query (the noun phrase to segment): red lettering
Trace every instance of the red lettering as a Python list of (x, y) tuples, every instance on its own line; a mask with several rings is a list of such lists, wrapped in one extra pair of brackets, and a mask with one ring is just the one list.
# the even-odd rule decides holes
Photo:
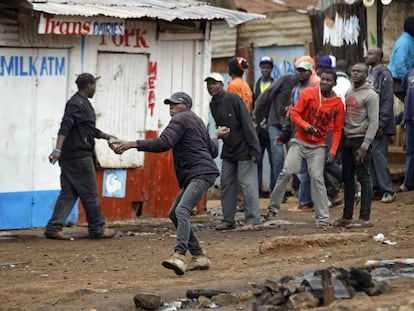
[(105, 36), (103, 35), (101, 35), (101, 40), (99, 44), (100, 45), (105, 45), (106, 47), (107, 44), (105, 38)]
[(155, 103), (150, 103), (149, 102), (148, 107), (150, 110), (150, 116), (153, 116), (154, 112)]
[(148, 103), (148, 107), (150, 110), (150, 116), (152, 117), (154, 113), (155, 101), (155, 90), (154, 92), (157, 73), (157, 62), (149, 62), (148, 69), (148, 79), (147, 81), (149, 90), (147, 99)]
[(146, 30), (144, 30), (143, 29), (142, 34), (140, 29), (136, 29), (136, 43), (134, 47), (140, 47), (149, 48), (149, 45), (147, 44), (145, 39), (144, 36), (146, 34)]
[(82, 27), (81, 34), (86, 34), (90, 33), (91, 29), (90, 28), (91, 23), (92, 22), (88, 21), (84, 23)]
[(129, 29), (125, 30), (125, 35), (124, 33), (125, 41), (125, 45), (123, 46), (128, 47), (130, 46), (129, 40), (129, 36), (130, 37), (134, 36), (135, 32), (135, 30), (127, 30)]
[(45, 19), (45, 34), (53, 33), (49, 28), (49, 23), (54, 23), (50, 20), (54, 18), (54, 16), (48, 14), (44, 14), (43, 12), (43, 15)]
[(62, 22), (60, 23), (59, 32), (62, 34), (68, 34), (69, 25), (67, 24), (70, 22)]
[(157, 72), (157, 62), (149, 62), (148, 71), (148, 75), (152, 75), (156, 76)]
[(155, 85), (156, 77), (148, 77), (148, 87), (151, 89), (155, 88)]
[(147, 97), (148, 102), (154, 102), (155, 100), (155, 94), (154, 90), (150, 90), (148, 94), (148, 99)]
[(114, 45), (118, 47), (122, 45), (124, 40), (124, 36), (120, 35), (121, 36), (112, 36), (112, 41)]

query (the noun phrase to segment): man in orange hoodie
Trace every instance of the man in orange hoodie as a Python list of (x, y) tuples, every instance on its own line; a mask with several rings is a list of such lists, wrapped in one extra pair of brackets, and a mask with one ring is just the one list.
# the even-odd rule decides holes
[[(300, 172), (302, 160), (306, 161), (311, 181), (311, 192), (315, 208), (315, 214), (316, 226), (325, 228), (329, 226), (329, 211), (327, 194), (323, 176), (324, 170), (325, 160), (330, 162), (334, 160), (341, 137), (344, 123), (344, 107), (342, 101), (332, 90), (336, 83), (336, 73), (331, 70), (327, 70), (322, 74), (319, 87), (313, 87), (303, 90), (299, 97), (297, 104), (291, 109), (290, 116), (292, 121), (296, 126), (296, 131), (295, 138), (291, 140), (291, 146), (286, 157), (284, 167), (278, 178), (276, 185), (271, 195), (268, 208), (268, 212), (271, 216), (275, 216), (279, 210), (284, 197), (285, 189), (291, 175)], [(333, 119), (334, 124), (331, 147), (327, 156), (325, 143), (328, 129)]]
[(245, 70), (249, 68), (249, 65), (245, 58), (239, 57), (234, 57), (229, 60), (228, 65), (228, 72), (232, 79), (228, 84), (226, 92), (228, 92), (237, 94), (243, 101), (249, 113), (250, 113), (252, 109), (253, 97), (253, 93), (248, 83), (244, 80), (242, 78)]

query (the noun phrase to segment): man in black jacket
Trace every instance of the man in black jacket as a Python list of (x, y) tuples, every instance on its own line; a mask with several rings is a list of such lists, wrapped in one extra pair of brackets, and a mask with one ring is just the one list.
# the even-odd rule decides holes
[(104, 228), (105, 222), (97, 192), (97, 186), (93, 156), (95, 143), (94, 138), (101, 138), (111, 140), (113, 136), (106, 134), (95, 127), (96, 121), (95, 111), (88, 99), (93, 97), (96, 90), (96, 78), (88, 73), (82, 73), (75, 81), (78, 87), (78, 91), (66, 104), (64, 115), (62, 119), (55, 148), (49, 156), (49, 160), (53, 165), (58, 159), (61, 170), (61, 191), (54, 208), (53, 214), (48, 223), (44, 234), (48, 238), (62, 240), (71, 239), (61, 233), (64, 223), (78, 198), (82, 201), (85, 210), (90, 238), (111, 238), (117, 232), (113, 229)]
[(259, 124), (261, 116), (265, 116), (267, 119), (267, 124), (271, 146), (273, 175), (273, 183), (270, 184), (272, 190), (283, 167), (285, 154), (284, 148), (284, 144), (275, 144), (274, 142), (276, 138), (281, 136), (283, 126), (287, 124), (286, 116), (287, 110), (291, 103), (291, 95), (292, 89), (299, 83), (295, 74), (286, 74), (275, 81), (259, 96), (255, 102), (255, 109), (253, 114)]
[[(174, 255), (162, 263), (165, 268), (172, 269), (178, 275), (183, 275), (186, 270), (208, 270), (210, 262), (198, 241), (191, 227), (190, 220), (191, 211), (198, 203), (204, 194), (214, 183), (219, 173), (213, 158), (217, 156), (218, 150), (216, 139), (223, 136), (227, 132), (220, 129), (213, 140), (209, 137), (205, 124), (191, 109), (192, 105), (192, 98), (184, 92), (175, 92), (169, 99), (165, 99), (164, 103), (170, 106), (171, 120), (158, 138), (133, 141), (116, 140), (112, 145), (116, 154), (121, 154), (131, 148), (135, 148), (139, 151), (162, 152), (173, 149), (174, 166), (177, 179), (181, 189), (176, 198), (169, 213), (170, 218), (176, 227), (177, 231), (177, 242), (174, 248)], [(188, 250), (192, 254), (192, 260), (188, 269), (185, 262), (185, 256)]]
[[(270, 169), (270, 178), (269, 191), (271, 192), (276, 181), (274, 177), (272, 157), (271, 148), (271, 144), (268, 131), (267, 124), (267, 116), (260, 116), (254, 115), (254, 120), (256, 124), (256, 130), (260, 144), (261, 148), (261, 158), (258, 163), (258, 175), (259, 197), (263, 197), (263, 159), (266, 149), (267, 151), (268, 158)], [(261, 73), (261, 77), (255, 82), (253, 90), (253, 107), (255, 107), (255, 103), (257, 99), (264, 91), (270, 87), (274, 80), (271, 75), (273, 68), (273, 60), (270, 56), (265, 56), (261, 58), (259, 65)]]
[(235, 221), (237, 194), (237, 186), (240, 185), (244, 200), (244, 210), (246, 226), (241, 229), (252, 229), (257, 225), (261, 224), (260, 216), (258, 190), (257, 167), (257, 162), (260, 157), (261, 149), (253, 123), (245, 105), (239, 96), (224, 90), (224, 81), (222, 77), (219, 73), (212, 73), (206, 79), (208, 92), (212, 97), (210, 104), (211, 112), (219, 129), (224, 128), (229, 130), (228, 135), (223, 138), (221, 181), (221, 200), (223, 215), (223, 222), (216, 227), (217, 230), (226, 230), (235, 228)]

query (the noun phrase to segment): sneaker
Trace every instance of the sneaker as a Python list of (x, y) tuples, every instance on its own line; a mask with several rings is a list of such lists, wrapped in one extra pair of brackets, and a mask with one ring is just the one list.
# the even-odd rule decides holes
[(362, 228), (371, 227), (374, 225), (368, 220), (358, 219), (345, 226), (345, 228)]
[(395, 192), (393, 193), (384, 193), (381, 199), (381, 202), (384, 203), (389, 203), (393, 202), (396, 196)]
[(263, 229), (263, 224), (259, 223), (260, 224), (247, 224), (241, 227), (240, 230), (241, 231), (257, 231)]
[(327, 230), (328, 228), (332, 228), (332, 225), (329, 223), (316, 223), (315, 226), (316, 228), (320, 228), (324, 230)]
[(399, 192), (405, 192), (409, 191), (408, 187), (406, 186), (408, 185), (402, 184), (399, 188)]
[(271, 220), (276, 220), (277, 218), (277, 213), (273, 211), (268, 210), (266, 216), (265, 214), (264, 218), (266, 221)]
[(288, 211), (295, 212), (310, 212), (314, 211), (314, 210), (313, 206), (309, 205), (306, 205), (302, 206), (296, 206), (288, 209)]
[(209, 268), (210, 262), (209, 258), (205, 255), (204, 254), (202, 255), (193, 255), (191, 261), (188, 266), (187, 269), (188, 271), (199, 270), (208, 270)]
[(352, 221), (351, 219), (350, 219), (340, 218), (336, 220), (332, 223), (332, 226), (337, 227), (345, 227), (353, 222)]
[(344, 199), (343, 195), (339, 194), (333, 198), (330, 199), (331, 203), (332, 203), (332, 207), (342, 204)]
[(217, 225), (215, 229), (218, 230), (231, 230), (236, 228), (236, 227), (234, 223), (224, 222), (224, 221), (222, 222), (218, 225)]
[(182, 275), (185, 273), (186, 267), (185, 260), (185, 256), (178, 253), (174, 253), (174, 254), (171, 258), (167, 260), (162, 262), (162, 264), (165, 268), (173, 270), (178, 275)]

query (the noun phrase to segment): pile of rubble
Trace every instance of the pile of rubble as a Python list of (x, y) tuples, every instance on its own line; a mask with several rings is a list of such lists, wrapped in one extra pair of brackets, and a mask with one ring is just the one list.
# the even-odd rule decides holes
[(285, 276), (277, 280), (269, 278), (262, 282), (249, 282), (250, 290), (241, 294), (236, 294), (221, 290), (197, 289), (187, 291), (187, 299), (183, 299), (170, 303), (163, 303), (160, 296), (149, 293), (139, 293), (133, 298), (137, 308), (149, 310), (175, 311), (179, 309), (214, 308), (245, 302), (247, 303), (247, 310), (256, 311), (302, 310), (331, 304), (334, 299), (343, 299), (352, 298), (356, 292), (362, 291), (371, 296), (389, 293), (392, 289), (385, 281), (374, 281), (369, 268), (354, 268), (348, 269), (331, 267), (327, 269), (309, 271), (298, 277)]

